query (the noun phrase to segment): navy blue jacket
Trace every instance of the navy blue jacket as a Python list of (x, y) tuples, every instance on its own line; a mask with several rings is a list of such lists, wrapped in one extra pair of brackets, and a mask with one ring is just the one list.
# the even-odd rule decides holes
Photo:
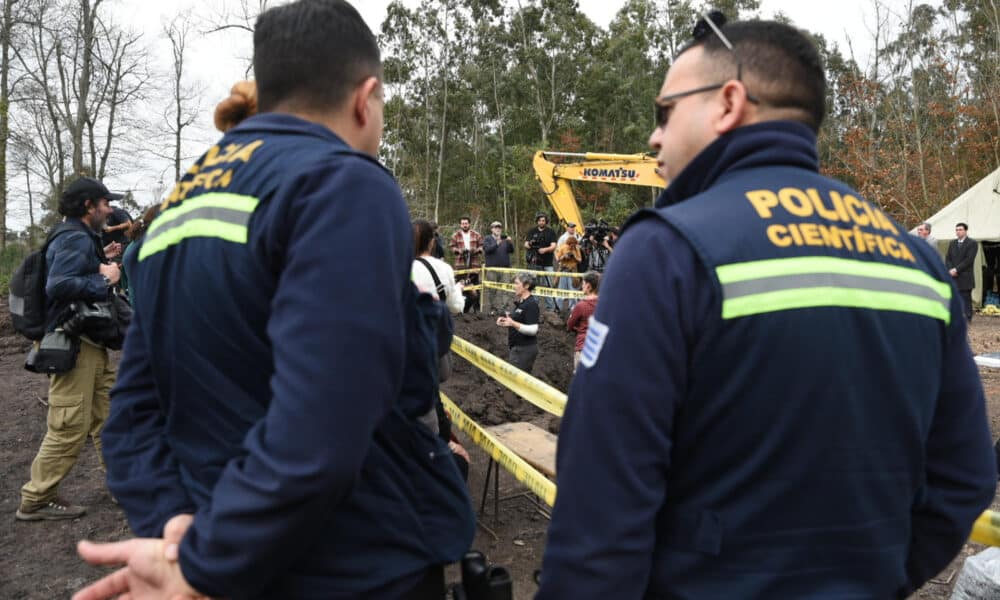
[(46, 282), (46, 328), (50, 332), (63, 320), (67, 309), (74, 301), (100, 302), (108, 299), (108, 288), (99, 271), (101, 264), (105, 261), (99, 235), (78, 218), (70, 218), (56, 227), (76, 229), (59, 233), (49, 244), (46, 254), (47, 277)]
[(511, 265), (511, 255), (513, 252), (513, 244), (510, 238), (498, 240), (491, 234), (483, 237), (483, 247), (485, 255), (485, 266), (490, 267), (502, 267), (509, 268)]
[(843, 184), (818, 175), (814, 135), (800, 123), (770, 122), (731, 131), (700, 153), (661, 196), (659, 209), (635, 217), (627, 227), (606, 276), (561, 427), (557, 461), (558, 495), (545, 553), (539, 598), (902, 598), (948, 564), (968, 536), (973, 521), (994, 498), (996, 475), (979, 376), (966, 342), (960, 299), (933, 250), (911, 237)]
[(166, 521), (178, 513), (196, 514), (180, 548), (180, 564), (187, 581), (206, 595), (236, 598), (352, 598), (364, 595), (395, 597), (429, 566), (457, 560), (470, 545), (475, 523), (468, 497), (446, 445), (428, 431), (399, 416), (408, 390), (430, 409), (436, 390), (417, 390), (403, 375), (407, 364), (406, 339), (414, 304), (411, 228), (405, 203), (393, 178), (372, 158), (354, 151), (328, 129), (287, 115), (265, 114), (246, 120), (200, 158), (175, 189), (142, 241), (136, 264), (128, 265), (137, 309), (129, 331), (103, 439), (109, 484), (138, 536), (159, 536)]

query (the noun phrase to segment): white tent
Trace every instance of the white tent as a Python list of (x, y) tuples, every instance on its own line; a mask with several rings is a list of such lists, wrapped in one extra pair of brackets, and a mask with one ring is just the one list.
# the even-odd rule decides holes
[[(932, 227), (931, 235), (937, 238), (939, 251), (943, 257), (951, 240), (955, 239), (955, 225), (960, 222), (968, 224), (969, 237), (980, 242), (1000, 242), (1000, 168), (985, 177), (935, 214), (926, 220)], [(973, 268), (976, 282), (972, 295), (974, 303), (978, 304), (981, 298), (983, 250), (980, 243), (980, 250)]]

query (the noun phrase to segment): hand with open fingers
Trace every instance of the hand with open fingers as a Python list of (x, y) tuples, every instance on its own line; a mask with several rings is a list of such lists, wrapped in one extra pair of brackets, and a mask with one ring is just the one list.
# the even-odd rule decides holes
[(106, 257), (110, 259), (118, 257), (122, 251), (122, 245), (117, 242), (112, 242), (104, 247), (104, 253)]
[(78, 553), (86, 562), (96, 565), (108, 565), (125, 564), (126, 566), (80, 590), (73, 596), (73, 600), (103, 600), (117, 597), (126, 600), (193, 600), (206, 598), (186, 583), (177, 560), (167, 560), (165, 551), (167, 544), (163, 539), (143, 538), (134, 538), (120, 542), (99, 544), (83, 541), (78, 544)]

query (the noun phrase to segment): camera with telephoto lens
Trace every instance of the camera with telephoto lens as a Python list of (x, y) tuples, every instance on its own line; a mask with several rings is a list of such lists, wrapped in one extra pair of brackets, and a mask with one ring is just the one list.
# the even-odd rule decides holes
[(67, 319), (62, 323), (61, 327), (67, 335), (72, 336), (88, 335), (94, 332), (108, 327), (114, 323), (114, 314), (113, 316), (109, 302), (101, 302), (93, 303), (77, 301), (72, 304), (70, 313)]

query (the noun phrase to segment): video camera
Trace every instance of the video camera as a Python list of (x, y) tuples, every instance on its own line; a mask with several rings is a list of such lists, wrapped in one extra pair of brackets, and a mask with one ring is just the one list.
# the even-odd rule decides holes
[(547, 245), (537, 230), (532, 230), (528, 235), (527, 240), (529, 247), (526, 254), (526, 259), (529, 265), (536, 265), (540, 264), (539, 249), (544, 247)]
[(610, 234), (612, 227), (603, 219), (597, 222), (593, 221), (588, 222), (585, 227), (584, 236), (587, 239), (593, 238), (596, 243), (600, 244)]

